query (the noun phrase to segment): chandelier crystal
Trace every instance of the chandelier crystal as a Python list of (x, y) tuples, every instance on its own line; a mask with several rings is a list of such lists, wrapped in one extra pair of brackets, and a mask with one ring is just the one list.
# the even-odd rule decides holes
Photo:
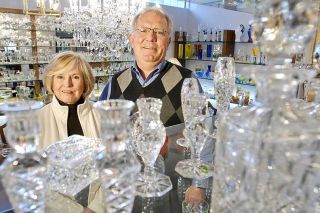
[(137, 12), (144, 7), (145, 3), (141, 0), (125, 0), (121, 1), (113, 0), (96, 0), (88, 1), (87, 5), (82, 5), (80, 0), (69, 0), (70, 7), (65, 8), (63, 12), (63, 16), (60, 21), (62, 30), (73, 32), (74, 40), (87, 46), (90, 52), (101, 55), (107, 59), (112, 59), (119, 58), (122, 53), (129, 51), (128, 38), (130, 31), (132, 19)]

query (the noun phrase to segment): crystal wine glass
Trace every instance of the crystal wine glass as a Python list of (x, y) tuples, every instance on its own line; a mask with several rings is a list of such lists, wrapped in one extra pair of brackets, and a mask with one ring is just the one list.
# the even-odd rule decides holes
[(169, 177), (155, 171), (154, 166), (156, 160), (165, 141), (166, 135), (165, 127), (163, 125), (160, 119), (160, 113), (162, 105), (162, 101), (159, 99), (148, 97), (150, 98), (141, 98), (137, 100), (137, 104), (139, 111), (139, 116), (134, 125), (134, 131), (133, 135), (135, 142), (135, 147), (137, 152), (141, 157), (145, 165), (144, 172), (139, 175), (136, 185), (137, 185), (136, 192), (139, 196), (144, 197), (159, 197), (163, 195), (168, 192), (172, 188), (172, 184)]
[(191, 143), (191, 159), (188, 159), (178, 162), (174, 170), (182, 176), (186, 178), (205, 179), (212, 176), (213, 172), (213, 166), (208, 163), (201, 160), (200, 155), (203, 148), (205, 144), (210, 137), (210, 133), (209, 128), (206, 123), (206, 118), (208, 117), (202, 115), (195, 118), (191, 121), (189, 127), (188, 125), (187, 137)]

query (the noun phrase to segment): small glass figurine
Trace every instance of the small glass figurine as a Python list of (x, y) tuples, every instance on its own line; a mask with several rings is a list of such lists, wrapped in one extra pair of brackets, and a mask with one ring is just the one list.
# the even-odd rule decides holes
[(248, 35), (248, 42), (252, 42), (253, 41), (252, 38), (252, 25), (249, 25), (248, 32), (247, 31)]

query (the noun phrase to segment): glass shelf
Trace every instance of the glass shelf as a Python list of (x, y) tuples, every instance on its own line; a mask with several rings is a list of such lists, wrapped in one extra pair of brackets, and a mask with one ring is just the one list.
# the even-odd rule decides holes
[[(192, 58), (188, 59), (182, 58), (178, 58), (179, 60), (194, 61), (202, 61), (213, 62), (217, 62), (217, 59), (211, 59), (213, 58), (209, 59), (211, 58), (203, 59)], [(235, 61), (236, 64), (240, 64), (251, 65), (256, 65), (265, 66), (265, 64), (258, 64), (246, 62), (239, 61)]]
[(188, 44), (186, 43), (191, 44), (204, 43), (208, 44), (213, 43), (228, 43), (243, 44), (253, 44), (253, 42), (248, 42), (232, 41), (189, 41), (185, 42), (175, 41), (177, 43)]
[(0, 45), (0, 47), (6, 47), (13, 48), (11, 47), (15, 48), (26, 47), (32, 48), (33, 47), (39, 47), (41, 48), (44, 47), (42, 48), (49, 47), (55, 48), (57, 46), (53, 46), (39, 45), (20, 45), (12, 46)]
[(98, 60), (96, 61), (87, 61), (90, 63), (111, 63), (109, 62), (114, 63), (112, 62), (116, 63), (129, 62), (133, 62), (133, 60)]
[[(44, 79), (27, 79), (11, 80), (4, 80), (0, 79), (0, 83), (11, 83), (20, 82), (35, 81), (41, 81)], [(95, 77), (107, 77), (115, 75), (113, 74), (100, 74), (96, 75), (92, 75)]]
[(3, 65), (23, 65), (32, 64), (36, 64), (36, 62), (30, 62), (32, 61), (27, 62), (29, 61), (26, 61), (22, 62), (0, 62), (0, 66)]
[(0, 83), (13, 83), (20, 82), (35, 81), (42, 81), (42, 79), (26, 79), (12, 80), (4, 80), (0, 79)]
[(51, 32), (55, 33), (56, 31), (57, 30), (45, 29), (31, 29), (31, 27), (29, 28), (10, 28), (12, 27), (8, 28), (6, 27), (4, 28), (0, 28), (0, 30), (8, 30), (23, 31), (31, 31), (46, 32)]
[[(238, 85), (242, 85), (256, 87), (256, 85), (255, 84), (245, 83), (237, 82), (236, 80), (235, 84)], [(213, 81), (213, 78), (203, 77), (197, 77), (197, 79), (208, 80)]]
[[(24, 62), (0, 62), (0, 66), (3, 65), (17, 65), (34, 64), (48, 64), (49, 62), (50, 61), (46, 61), (30, 62), (26, 61)], [(100, 60), (94, 61), (88, 60), (88, 63), (111, 63), (109, 62), (114, 63), (112, 62), (116, 63), (129, 62), (133, 62), (133, 60)]]

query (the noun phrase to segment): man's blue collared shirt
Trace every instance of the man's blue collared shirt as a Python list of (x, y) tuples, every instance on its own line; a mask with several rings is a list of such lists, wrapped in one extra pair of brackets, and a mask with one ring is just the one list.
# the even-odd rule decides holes
[[(164, 69), (168, 62), (165, 60), (163, 60), (148, 76), (144, 81), (143, 77), (139, 71), (136, 61), (134, 63), (132, 67), (131, 66), (131, 70), (136, 77), (139, 82), (142, 86), (143, 87), (145, 87), (152, 83)], [(106, 85), (99, 98), (99, 100), (106, 100), (110, 98), (111, 91), (111, 87), (112, 77), (110, 77)]]

